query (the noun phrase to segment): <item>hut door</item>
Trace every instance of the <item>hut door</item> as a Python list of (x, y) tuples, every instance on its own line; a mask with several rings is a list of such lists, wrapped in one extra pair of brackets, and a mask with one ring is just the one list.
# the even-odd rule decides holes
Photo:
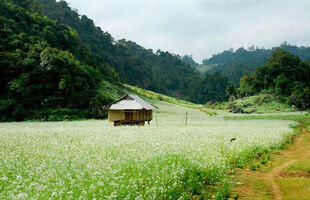
[(125, 120), (128, 121), (132, 121), (133, 119), (133, 112), (131, 111), (125, 111)]

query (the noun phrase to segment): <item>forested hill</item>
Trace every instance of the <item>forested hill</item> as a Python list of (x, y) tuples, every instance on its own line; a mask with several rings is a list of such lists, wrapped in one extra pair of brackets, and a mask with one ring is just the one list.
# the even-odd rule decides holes
[[(202, 76), (188, 64), (182, 61), (181, 57), (170, 53), (159, 50), (155, 52), (151, 49), (147, 49), (131, 41), (124, 40), (115, 41), (109, 33), (103, 31), (100, 27), (96, 27), (93, 21), (84, 15), (80, 16), (76, 10), (71, 9), (65, 1), (56, 2), (56, 0), (37, 0), (41, 7), (41, 13), (53, 19), (72, 27), (79, 35), (84, 43), (90, 48), (92, 52), (101, 57), (110, 65), (114, 67), (123, 82), (141, 87), (146, 89), (199, 103), (204, 103), (211, 100), (218, 101), (222, 101), (226, 99), (225, 90), (228, 82), (226, 78), (220, 76), (219, 74), (213, 75)], [(214, 80), (221, 81), (214, 85), (210, 85)], [(202, 94), (213, 94), (208, 96)], [(212, 79), (205, 80), (207, 77)]]
[(289, 52), (280, 48), (273, 50), (271, 58), (268, 59), (266, 64), (255, 69), (254, 73), (250, 75), (246, 75), (241, 78), (241, 86), (236, 92), (240, 94), (236, 96), (247, 96), (255, 94), (264, 93), (274, 94), (279, 100), (290, 105), (302, 110), (310, 108), (310, 64), (300, 60), (299, 56), (294, 56)]
[[(213, 56), (209, 59), (203, 60), (203, 64), (195, 67), (201, 71), (210, 73), (219, 72), (221, 75), (229, 77), (229, 80), (235, 84), (235, 86), (239, 86), (240, 79), (243, 75), (247, 73), (251, 73), (259, 66), (266, 64), (267, 59), (271, 57), (271, 52), (278, 47), (275, 47), (271, 49), (257, 48), (251, 47), (248, 49), (240, 48), (234, 51), (233, 49), (227, 50)], [(301, 46), (301, 47), (290, 45), (284, 42), (279, 48), (286, 50), (292, 54), (298, 56), (302, 61), (310, 62), (310, 47), (305, 47)]]
[(114, 100), (111, 94), (111, 89), (105, 86), (113, 85), (116, 89), (121, 83), (113, 68), (100, 57), (92, 53), (89, 49), (81, 40), (78, 34), (71, 28), (47, 17), (31, 13), (26, 9), (40, 9), (31, 1), (16, 1), (17, 3), (11, 3), (4, 0), (0, 0), (0, 65), (1, 69), (0, 78), (0, 110), (1, 116), (0, 121), (34, 119), (53, 119), (56, 115), (68, 118), (74, 117), (79, 118), (84, 118), (88, 116), (96, 117), (101, 114), (100, 108), (104, 105)]
[(193, 55), (185, 55), (182, 57), (182, 61), (192, 66), (193, 67), (195, 67), (199, 65), (200, 64), (196, 63), (192, 56)]

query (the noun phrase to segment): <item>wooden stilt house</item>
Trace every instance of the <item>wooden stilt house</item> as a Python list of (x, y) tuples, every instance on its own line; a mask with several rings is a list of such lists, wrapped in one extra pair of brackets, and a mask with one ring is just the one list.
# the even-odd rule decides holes
[(136, 95), (130, 94), (124, 96), (117, 101), (113, 103), (110, 107), (108, 111), (108, 118), (110, 122), (114, 122), (114, 126), (127, 125), (144, 125), (147, 120), (148, 124), (152, 119), (152, 110), (157, 109), (159, 109), (157, 107), (145, 101), (138, 96)]

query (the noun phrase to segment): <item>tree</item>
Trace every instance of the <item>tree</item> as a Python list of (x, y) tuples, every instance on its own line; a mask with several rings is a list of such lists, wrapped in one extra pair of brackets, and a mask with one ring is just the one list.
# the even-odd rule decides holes
[(258, 93), (264, 91), (268, 91), (274, 93), (280, 100), (285, 101), (291, 105), (298, 107), (296, 108), (304, 109), (309, 108), (310, 104), (310, 65), (300, 60), (299, 57), (293, 55), (287, 51), (280, 48), (273, 50), (270, 60), (268, 58), (267, 64), (263, 66), (258, 67), (252, 75), (246, 75), (241, 78), (241, 93), (246, 95)]
[(183, 61), (193, 67), (197, 66), (199, 64), (195, 62), (192, 56), (193, 55), (184, 55), (182, 58)]

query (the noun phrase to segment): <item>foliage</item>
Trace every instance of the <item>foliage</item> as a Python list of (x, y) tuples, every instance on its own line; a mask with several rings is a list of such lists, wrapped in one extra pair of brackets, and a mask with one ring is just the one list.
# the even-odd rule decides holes
[(213, 74), (209, 74), (207, 73), (203, 79), (194, 83), (195, 84), (197, 88), (196, 89), (194, 85), (189, 85), (193, 88), (190, 91), (191, 96), (192, 96), (197, 100), (193, 102), (207, 102), (211, 101), (222, 102), (227, 100), (228, 99), (228, 95), (226, 94), (226, 90), (229, 84), (228, 78), (227, 77), (223, 77), (218, 73)]
[(220, 110), (227, 110), (228, 108), (229, 103), (227, 102), (213, 102), (211, 101), (205, 104), (205, 106), (206, 108)]
[(230, 110), (230, 112), (243, 113), (268, 113), (287, 112), (291, 112), (296, 111), (296, 109), (284, 103), (279, 102), (279, 101), (274, 95), (268, 94), (261, 94), (259, 95), (252, 96), (241, 98), (242, 99), (237, 99), (231, 102), (230, 101), (228, 107)]
[(188, 64), (193, 67), (200, 65), (199, 64), (195, 62), (195, 61), (192, 56), (193, 55), (185, 55), (182, 57), (182, 61)]
[[(274, 47), (272, 49), (268, 49), (260, 48), (252, 46), (247, 49), (239, 48), (234, 51), (233, 49), (227, 50), (212, 56), (211, 58), (203, 60), (203, 64), (195, 67), (200, 71), (210, 73), (219, 72), (222, 76), (227, 76), (232, 83), (236, 86), (239, 86), (240, 78), (245, 74), (254, 72), (257, 67), (266, 64), (267, 60), (271, 57), (272, 51), (279, 47)], [(284, 42), (279, 46), (283, 49), (288, 51), (292, 54), (298, 56), (301, 60), (309, 62), (310, 60), (310, 47), (298, 46), (291, 45)]]
[(74, 109), (46, 109), (42, 110), (33, 110), (31, 111), (32, 115), (30, 119), (29, 117), (29, 120), (35, 119), (41, 121), (54, 121), (73, 120), (79, 120), (84, 119), (89, 117), (89, 115), (90, 115), (88, 110)]
[(217, 66), (219, 65), (217, 64), (199, 64), (201, 65), (197, 65), (196, 64), (195, 69), (201, 73), (202, 74), (206, 74), (204, 73), (211, 72), (212, 74), (213, 69)]
[(272, 56), (268, 61), (266, 65), (258, 67), (252, 75), (245, 75), (241, 80), (240, 95), (249, 95), (256, 94), (263, 91), (268, 91), (275, 94), (277, 98), (287, 103), (300, 109), (306, 109), (310, 107), (310, 65), (302, 61), (296, 56), (291, 55), (290, 53), (282, 49), (277, 49), (273, 51)]
[[(91, 53), (87, 47), (82, 43), (77, 33), (70, 28), (46, 17), (40, 16), (38, 13), (32, 14), (25, 9), (9, 2), (0, 0), (0, 65), (2, 71), (0, 77), (0, 99), (1, 121), (22, 120), (36, 118), (37, 114), (32, 112), (36, 110), (50, 111), (54, 109), (65, 109), (90, 110), (92, 106), (90, 102), (98, 93), (107, 92), (100, 84), (104, 80), (109, 81), (117, 85), (119, 81), (118, 77), (112, 68), (108, 65), (100, 58)], [(36, 5), (33, 1), (14, 1), (25, 7)], [(104, 103), (110, 102), (113, 100), (105, 98)]]
[[(179, 57), (167, 52), (165, 52), (158, 50), (155, 55), (151, 50), (147, 50), (131, 41), (120, 40), (116, 44), (127, 49), (127, 54), (134, 54), (143, 59), (148, 67), (147, 71), (150, 73), (149, 82), (141, 81), (144, 83), (148, 83), (148, 85), (142, 85), (132, 81), (137, 80), (142, 80), (146, 77), (136, 72), (136, 70), (132, 69), (125, 73), (126, 78), (125, 81), (132, 85), (135, 85), (150, 90), (197, 103), (203, 103), (209, 100), (224, 101), (228, 98), (224, 93), (228, 83), (228, 80), (218, 74), (209, 74), (202, 76), (193, 68), (181, 61)], [(138, 74), (140, 78), (136, 78), (129, 75), (133, 73), (136, 77)], [(140, 67), (140, 71), (144, 70)]]

